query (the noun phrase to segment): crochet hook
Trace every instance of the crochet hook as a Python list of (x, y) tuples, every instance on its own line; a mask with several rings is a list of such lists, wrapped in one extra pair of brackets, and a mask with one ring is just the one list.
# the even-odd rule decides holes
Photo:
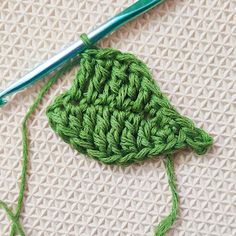
[[(15, 82), (8, 87), (4, 90), (0, 92), (0, 107), (7, 103), (6, 97), (12, 94), (24, 89), (33, 84), (64, 64), (66, 62), (72, 59), (77, 55), (87, 49), (82, 40), (78, 40), (61, 51), (40, 65), (36, 67), (31, 71), (20, 79)], [(165, 0), (140, 0), (135, 3), (123, 11), (100, 26), (91, 32), (87, 35), (91, 43), (94, 44), (96, 43), (107, 35), (111, 33), (118, 28), (142, 14), (163, 2)]]

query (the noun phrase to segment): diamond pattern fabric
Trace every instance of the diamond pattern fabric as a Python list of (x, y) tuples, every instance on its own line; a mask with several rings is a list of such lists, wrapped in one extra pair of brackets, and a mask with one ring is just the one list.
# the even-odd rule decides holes
[[(178, 1), (170, 0), (128, 24), (100, 43), (100, 47), (111, 47), (134, 53), (150, 67), (154, 78), (168, 98), (180, 113), (193, 119), (197, 127), (201, 127), (214, 137), (214, 144), (210, 151), (202, 157), (188, 151), (177, 154), (174, 159), (180, 203), (180, 209), (177, 221), (167, 235), (182, 236), (220, 235), (229, 236), (236, 235), (236, 93), (236, 0), (182, 0)], [(56, 235), (81, 236), (112, 235), (122, 236), (153, 235), (154, 227), (169, 213), (171, 205), (171, 195), (169, 191), (163, 160), (157, 159), (125, 167), (109, 166), (103, 165), (78, 153), (62, 141), (49, 127), (45, 109), (52, 101), (54, 96), (60, 94), (71, 86), (76, 68), (56, 83), (45, 97), (30, 123), (30, 163), (28, 175), (28, 186), (21, 220), (27, 235), (42, 236)], [(31, 1), (3, 0), (0, 5), (0, 71), (1, 75), (0, 90), (4, 88), (24, 74), (34, 66), (51, 56), (65, 45), (78, 39), (81, 33), (87, 32), (134, 2), (134, 0), (125, 1), (93, 0), (47, 0)], [(0, 110), (0, 198), (15, 208), (19, 189), (22, 150), (21, 141), (21, 122), (27, 109), (33, 101), (44, 82), (40, 82), (34, 86), (12, 97), (11, 101)], [(9, 235), (10, 224), (4, 212), (0, 210), (0, 236)]]

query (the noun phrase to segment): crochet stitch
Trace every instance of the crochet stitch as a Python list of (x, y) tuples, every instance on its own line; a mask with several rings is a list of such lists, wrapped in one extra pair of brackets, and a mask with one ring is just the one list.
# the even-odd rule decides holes
[(47, 109), (47, 114), (50, 124), (53, 129), (64, 141), (68, 143), (80, 152), (86, 154), (103, 163), (125, 165), (163, 154), (171, 154), (176, 150), (188, 147), (192, 148), (197, 154), (204, 154), (212, 142), (212, 138), (203, 130), (195, 127), (192, 121), (187, 118), (180, 115), (173, 107), (154, 82), (146, 65), (141, 61), (131, 54), (108, 48), (109, 49), (89, 49), (81, 55), (80, 69), (70, 89), (58, 97)]
[[(203, 130), (196, 127), (190, 119), (180, 115), (161, 92), (159, 88), (155, 83), (147, 66), (133, 55), (129, 53), (123, 53), (117, 50), (109, 48), (102, 49), (96, 48), (90, 48), (80, 55), (80, 69), (70, 89), (57, 97), (53, 103), (46, 110), (50, 126), (63, 140), (77, 150), (103, 163), (108, 164), (126, 165), (162, 155), (165, 156), (165, 165), (172, 197), (172, 208), (170, 213), (158, 226), (155, 232), (155, 236), (162, 236), (168, 231), (176, 219), (178, 208), (178, 200), (173, 165), (173, 153), (181, 149), (189, 147), (198, 154), (204, 154), (214, 140)], [(19, 221), (26, 184), (27, 169), (29, 148), (27, 123), (31, 115), (36, 109), (42, 98), (56, 80), (73, 67), (79, 61), (75, 60), (72, 64), (67, 64), (52, 77), (42, 89), (27, 113), (22, 123), (23, 155), (20, 190), (15, 214), (4, 202), (0, 201), (0, 208), (4, 209), (12, 223), (10, 236), (14, 236), (17, 232), (21, 236), (25, 236), (24, 230)], [(89, 48), (90, 43), (87, 37), (83, 34), (82, 39)]]

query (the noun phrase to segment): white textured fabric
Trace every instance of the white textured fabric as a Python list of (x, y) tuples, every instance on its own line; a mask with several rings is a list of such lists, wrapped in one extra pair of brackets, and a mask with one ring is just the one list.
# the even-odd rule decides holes
[[(207, 235), (222, 236), (236, 236), (236, 49), (236, 0), (167, 0), (165, 3), (126, 25), (111, 36), (101, 42), (102, 47), (111, 47), (132, 52), (145, 61), (151, 69), (157, 83), (181, 113), (193, 119), (198, 127), (202, 127), (214, 137), (214, 145), (206, 155), (200, 157), (187, 150), (175, 155), (174, 159), (180, 202), (180, 209), (177, 221), (168, 235), (203, 236)], [(54, 85), (43, 101), (30, 123), (30, 155), (28, 177), (28, 185), (24, 201), (24, 208), (20, 218), (24, 226), (27, 235), (34, 236), (64, 235), (73, 236), (152, 236), (156, 225), (169, 213), (171, 205), (171, 197), (162, 158), (127, 167), (105, 166), (74, 151), (50, 130), (45, 113), (45, 108), (52, 100), (55, 95), (70, 87), (76, 68)], [(77, 39), (81, 33), (87, 32), (134, 2), (122, 0), (1, 0), (0, 9), (0, 89), (4, 88), (65, 45)], [(29, 106), (44, 83), (40, 83), (12, 97), (11, 101), (0, 111), (0, 198), (15, 208), (19, 189), (22, 151), (21, 140), (21, 122)], [(10, 223), (4, 212), (0, 209), (0, 236), (9, 236)]]

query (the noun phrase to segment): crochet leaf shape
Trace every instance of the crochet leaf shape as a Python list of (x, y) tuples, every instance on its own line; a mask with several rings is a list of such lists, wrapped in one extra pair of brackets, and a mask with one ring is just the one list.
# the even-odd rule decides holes
[(166, 97), (162, 93), (157, 85), (154, 81), (148, 68), (144, 63), (131, 54), (108, 48), (109, 49), (88, 49), (81, 54), (80, 69), (78, 72), (71, 88), (56, 98), (54, 102), (47, 108), (47, 114), (50, 125), (57, 134), (67, 143), (80, 152), (104, 163), (125, 165), (152, 157), (171, 154), (177, 150), (189, 147), (198, 154), (203, 154), (212, 143), (212, 138), (203, 130), (195, 127), (191, 120), (179, 114)]

